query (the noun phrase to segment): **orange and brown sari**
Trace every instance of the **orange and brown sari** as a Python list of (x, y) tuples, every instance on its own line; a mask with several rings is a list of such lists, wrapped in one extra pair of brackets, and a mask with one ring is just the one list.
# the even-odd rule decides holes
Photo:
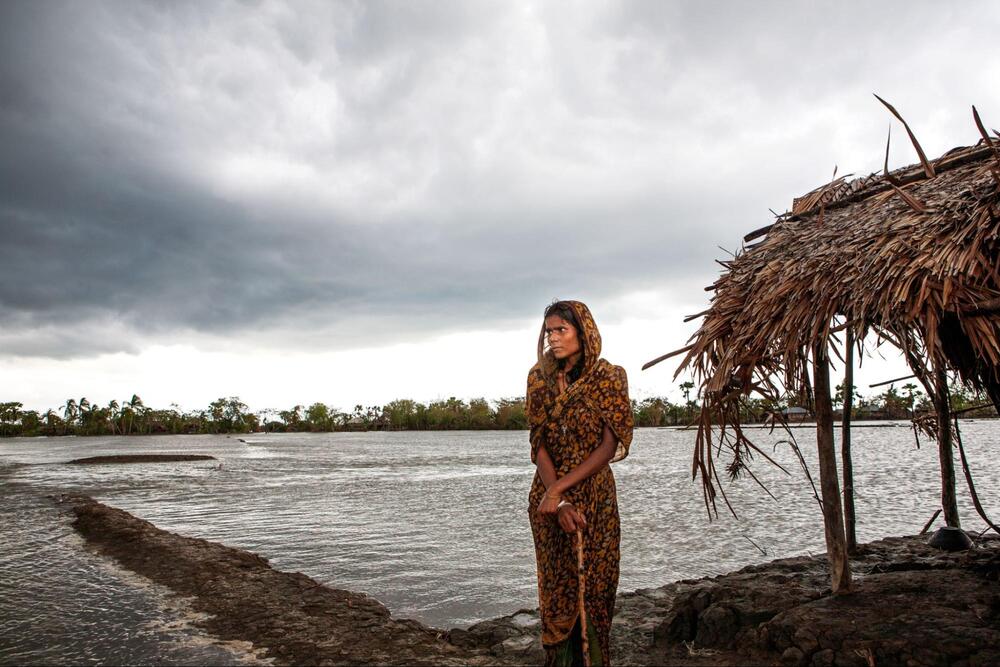
[[(625, 370), (600, 358), (601, 336), (587, 306), (574, 300), (571, 304), (582, 330), (577, 332), (583, 344), (583, 368), (579, 378), (560, 394), (556, 385), (557, 362), (545, 349), (544, 323), (538, 346), (538, 362), (528, 373), (527, 410), (530, 429), (531, 459), (534, 464), (540, 447), (545, 448), (560, 478), (586, 459), (601, 443), (605, 425), (611, 429), (618, 444), (612, 463), (626, 457), (634, 428)], [(587, 519), (584, 534), (585, 611), (592, 665), (609, 665), (609, 636), (619, 576), (620, 530), (615, 481), (610, 466), (606, 466), (562, 495)], [(535, 545), (543, 645), (546, 650), (546, 664), (555, 665), (580, 655), (580, 622), (578, 610), (578, 574), (575, 535), (566, 533), (555, 518), (536, 513), (546, 487), (536, 472), (529, 495), (529, 514)]]

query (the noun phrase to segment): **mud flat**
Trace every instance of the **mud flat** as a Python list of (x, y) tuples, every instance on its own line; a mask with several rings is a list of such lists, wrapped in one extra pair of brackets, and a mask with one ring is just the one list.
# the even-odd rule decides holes
[(178, 454), (132, 454), (130, 455), (106, 455), (74, 459), (66, 462), (68, 464), (117, 464), (192, 461), (216, 460), (214, 456), (206, 455)]
[[(716, 577), (683, 581), (619, 595), (612, 633), (612, 656), (616, 665), (951, 665), (968, 666), (1000, 664), (1000, 539), (981, 539), (969, 552), (945, 553), (927, 546), (923, 537), (888, 538), (862, 546), (852, 565), (856, 591), (846, 596), (830, 596), (825, 556), (782, 559)], [(368, 596), (325, 586), (302, 574), (277, 571), (255, 554), (208, 541), (179, 536), (85, 496), (61, 496), (76, 515), (75, 526), (93, 548), (133, 570), (191, 599), (192, 607), (210, 616), (199, 624), (222, 639), (250, 641), (276, 664), (541, 665), (537, 610), (523, 610), (464, 629), (438, 630), (411, 620), (394, 619), (383, 605)]]

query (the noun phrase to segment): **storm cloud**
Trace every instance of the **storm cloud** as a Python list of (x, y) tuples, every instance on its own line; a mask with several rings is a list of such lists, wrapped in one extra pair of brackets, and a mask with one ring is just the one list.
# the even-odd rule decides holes
[[(701, 300), (722, 245), (735, 250), (741, 236), (829, 177), (834, 164), (858, 172), (879, 169), (888, 116), (870, 95), (878, 91), (902, 109), (931, 155), (976, 140), (969, 104), (1000, 124), (999, 72), (994, 45), (998, 14), (993, 3), (582, 3), (410, 2), (186, 3), (6, 1), (0, 12), (0, 355), (59, 358), (138, 350), (147, 342), (217, 337), (328, 349), (408, 340), (474, 326), (480, 330), (531, 317), (555, 295), (611, 300), (627, 292), (667, 290)], [(914, 161), (899, 141), (892, 152), (897, 165)]]

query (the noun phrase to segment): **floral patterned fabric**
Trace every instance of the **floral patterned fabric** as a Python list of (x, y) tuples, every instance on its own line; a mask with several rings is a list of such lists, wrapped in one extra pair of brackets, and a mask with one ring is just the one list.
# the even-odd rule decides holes
[[(600, 358), (601, 337), (589, 309), (581, 302), (570, 302), (582, 328), (584, 367), (580, 377), (559, 395), (556, 383), (557, 362), (545, 349), (544, 323), (539, 340), (538, 362), (528, 373), (527, 410), (530, 429), (531, 459), (534, 463), (539, 448), (544, 446), (555, 467), (558, 478), (564, 476), (581, 463), (600, 445), (606, 424), (618, 440), (613, 462), (627, 457), (632, 437), (633, 417), (625, 370)], [(587, 520), (584, 532), (585, 606), (587, 622), (594, 630), (599, 641), (603, 665), (609, 665), (609, 635), (619, 577), (620, 527), (614, 476), (609, 465), (563, 494)], [(554, 517), (540, 515), (536, 511), (546, 488), (536, 472), (529, 495), (529, 514), (535, 545), (543, 643), (550, 658), (569, 637), (578, 619), (578, 576), (574, 534), (566, 534)]]

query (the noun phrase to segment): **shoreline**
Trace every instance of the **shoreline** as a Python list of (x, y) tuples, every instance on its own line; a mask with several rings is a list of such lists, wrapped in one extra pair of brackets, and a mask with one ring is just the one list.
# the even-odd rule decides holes
[[(489, 427), (443, 428), (418, 428), (390, 427), (283, 430), (258, 430), (188, 431), (167, 431), (133, 432), (128, 434), (107, 432), (91, 433), (66, 432), (62, 433), (0, 433), (0, 442), (9, 439), (113, 438), (122, 438), (174, 436), (223, 436), (246, 441), (242, 438), (273, 435), (346, 434), (369, 433), (445, 433), (468, 432), (528, 432), (527, 427)], [(909, 417), (861, 419), (852, 422), (852, 429), (878, 428), (912, 428)], [(686, 423), (670, 424), (643, 424), (636, 429), (697, 430), (697, 424)], [(744, 429), (781, 429), (785, 427), (780, 424), (772, 424), (761, 421), (749, 421), (740, 425)], [(962, 422), (1000, 421), (1000, 415), (989, 414), (974, 416), (960, 415)], [(789, 421), (786, 426), (793, 429), (802, 428), (815, 429), (815, 421)]]
[[(928, 547), (922, 537), (891, 537), (861, 546), (852, 564), (856, 582), (854, 594), (831, 597), (825, 556), (780, 559), (719, 576), (673, 582), (660, 587), (619, 594), (612, 632), (612, 654), (614, 664), (735, 665), (855, 665), (884, 664), (1000, 664), (1000, 539), (983, 539), (969, 552), (947, 553)], [(191, 600), (193, 607), (209, 617), (196, 623), (218, 638), (249, 641), (277, 664), (328, 664), (507, 665), (542, 664), (537, 611), (525, 609), (463, 629), (439, 630), (415, 621), (393, 618), (385, 606), (368, 596), (326, 586), (300, 573), (279, 572), (256, 554), (209, 541), (177, 535), (82, 494), (57, 497), (75, 514), (74, 528), (101, 554)]]
[(217, 460), (215, 456), (200, 454), (119, 454), (115, 455), (107, 455), (95, 456), (73, 459), (65, 462), (66, 465), (116, 464), (146, 463), (179, 462)]

